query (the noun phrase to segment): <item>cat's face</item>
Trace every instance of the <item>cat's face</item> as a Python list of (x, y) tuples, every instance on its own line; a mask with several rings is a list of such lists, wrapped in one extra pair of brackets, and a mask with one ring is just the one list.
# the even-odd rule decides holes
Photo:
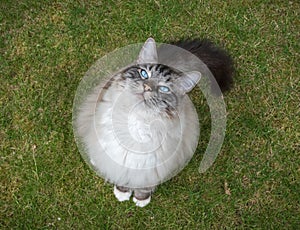
[(155, 41), (150, 38), (145, 43), (140, 52), (137, 62), (137, 64), (128, 68), (122, 72), (122, 76), (126, 83), (126, 88), (130, 90), (131, 93), (137, 96), (140, 100), (144, 102), (146, 106), (157, 112), (170, 114), (175, 113), (178, 105), (185, 94), (193, 89), (201, 77), (201, 73), (193, 71), (186, 73), (179, 72), (178, 70), (162, 64), (158, 64), (158, 59)]
[(130, 67), (123, 72), (122, 76), (126, 81), (126, 85), (129, 90), (143, 101), (147, 106), (155, 111), (162, 112), (173, 112), (177, 107), (178, 103), (184, 94), (180, 90), (177, 84), (177, 79), (183, 75), (175, 70), (167, 66), (160, 64), (149, 64), (140, 64)]

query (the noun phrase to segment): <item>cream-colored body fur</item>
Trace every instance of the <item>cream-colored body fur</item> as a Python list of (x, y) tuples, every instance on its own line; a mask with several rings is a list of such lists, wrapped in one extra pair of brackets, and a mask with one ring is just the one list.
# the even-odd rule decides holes
[[(199, 134), (199, 127), (197, 114), (190, 99), (185, 95), (178, 108), (177, 115), (171, 118), (165, 115), (160, 115), (156, 112), (151, 110), (144, 103), (142, 98), (133, 94), (120, 85), (116, 79), (107, 90), (102, 87), (97, 87), (91, 95), (89, 95), (78, 113), (76, 124), (78, 133), (77, 134), (85, 146), (88, 163), (103, 177), (115, 184), (132, 188), (140, 188), (154, 186), (172, 177), (188, 163), (192, 156), (197, 146)], [(118, 79), (118, 76), (113, 77)]]

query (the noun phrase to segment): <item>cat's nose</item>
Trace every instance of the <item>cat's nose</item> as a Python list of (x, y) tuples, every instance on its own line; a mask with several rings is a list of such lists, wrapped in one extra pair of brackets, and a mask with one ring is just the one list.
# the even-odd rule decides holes
[(145, 92), (146, 91), (152, 91), (152, 89), (149, 85), (145, 84), (143, 84)]

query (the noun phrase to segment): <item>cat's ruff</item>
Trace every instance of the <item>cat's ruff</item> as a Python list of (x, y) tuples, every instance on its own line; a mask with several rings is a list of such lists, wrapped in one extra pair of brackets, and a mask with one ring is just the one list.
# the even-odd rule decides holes
[[(113, 183), (122, 186), (137, 188), (147, 187), (159, 184), (173, 175), (173, 172), (183, 167), (191, 158), (197, 146), (199, 131), (199, 126), (196, 112), (192, 103), (187, 96), (178, 111), (179, 116), (177, 121), (155, 115), (151, 118), (151, 114), (139, 108), (130, 116), (126, 115), (126, 108), (130, 108), (135, 102), (132, 100), (121, 101), (124, 107), (116, 108), (115, 115), (116, 113), (115, 121), (119, 123), (121, 127), (129, 125), (129, 130), (118, 129), (118, 135), (123, 136), (128, 134), (129, 139), (122, 139), (123, 143), (116, 139), (114, 131), (114, 126), (110, 118), (112, 110), (109, 106), (109, 102), (114, 103), (119, 92), (115, 89), (115, 94), (104, 95), (105, 103), (99, 104), (96, 113), (91, 108), (97, 99), (98, 93), (96, 93), (87, 100), (91, 102), (90, 106), (83, 108), (80, 119), (87, 121), (81, 128), (83, 139), (87, 146), (89, 161), (98, 173)], [(158, 122), (154, 123), (155, 130), (152, 133), (147, 124), (151, 123), (151, 120), (160, 120), (165, 125), (163, 126)], [(159, 144), (159, 137), (163, 135), (165, 139), (161, 146)], [(121, 123), (123, 116), (128, 118), (124, 124)], [(144, 152), (148, 154), (136, 154), (137, 151)], [(130, 136), (134, 136), (137, 141), (134, 141)], [(94, 126), (94, 116), (97, 118)], [(129, 146), (133, 151), (128, 151)], [(154, 135), (154, 139), (149, 138)], [(156, 152), (152, 152), (156, 149)]]

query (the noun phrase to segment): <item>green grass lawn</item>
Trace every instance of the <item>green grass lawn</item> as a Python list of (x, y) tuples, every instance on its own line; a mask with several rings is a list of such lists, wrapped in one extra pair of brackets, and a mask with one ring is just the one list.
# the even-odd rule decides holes
[[(0, 5), (0, 121), (1, 181), (0, 229), (170, 229), (218, 229), (222, 228), (235, 229), (253, 228), (258, 229), (300, 229), (300, 107), (300, 69), (299, 60), (300, 42), (300, 2), (295, 0), (287, 1), (274, 0), (216, 1), (149, 0), (145, 1), (48, 1), (26, 0), (15, 1), (1, 0)], [(210, 134), (209, 113), (205, 101), (197, 100), (197, 91), (191, 94), (199, 112), (202, 128), (198, 149), (188, 166), (178, 175), (158, 188), (150, 204), (144, 208), (135, 207), (133, 202), (118, 203), (112, 192), (112, 186), (94, 174), (81, 158), (73, 137), (72, 124), (72, 105), (77, 87), (88, 68), (98, 59), (116, 49), (130, 44), (143, 42), (151, 35), (160, 43), (185, 37), (207, 37), (226, 47), (232, 55), (236, 63), (235, 86), (225, 97), (228, 112), (227, 131), (222, 150), (213, 166), (202, 175), (198, 170)]]

